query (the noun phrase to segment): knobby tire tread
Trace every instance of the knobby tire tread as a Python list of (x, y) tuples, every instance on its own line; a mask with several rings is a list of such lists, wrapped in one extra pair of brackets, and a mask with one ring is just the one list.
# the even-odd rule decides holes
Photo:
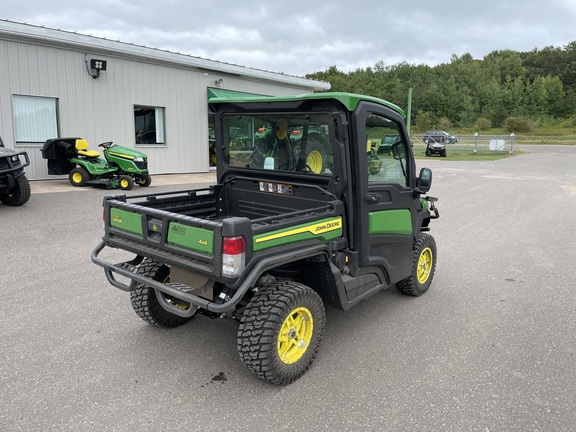
[[(418, 238), (414, 246), (414, 250), (410, 277), (409, 277), (395, 284), (398, 291), (405, 295), (417, 297), (423, 294), (427, 291), (432, 281), (435, 271), (437, 255), (434, 238), (430, 235), (426, 233), (421, 233)], [(433, 265), (428, 279), (424, 285), (420, 284), (417, 277), (417, 267), (421, 251), (427, 246), (431, 247), (433, 254)]]
[[(161, 306), (156, 297), (156, 293), (154, 289), (139, 283), (130, 294), (132, 306), (137, 315), (143, 320), (157, 327), (164, 328), (172, 328), (180, 326), (190, 321), (193, 317), (181, 317), (167, 311)], [(170, 270), (159, 262), (153, 260), (145, 259), (140, 265), (137, 272), (142, 275), (153, 279), (159, 281), (163, 279), (163, 273)]]
[[(317, 293), (307, 286), (291, 281), (285, 281), (267, 285), (254, 295), (243, 314), (238, 332), (238, 351), (243, 362), (249, 370), (261, 378), (275, 384), (285, 385), (294, 381), (304, 374), (310, 367), (317, 355), (322, 337), (325, 323), (325, 310), (321, 299)], [(277, 352), (277, 342), (280, 329), (288, 314), (299, 306), (305, 306), (313, 313), (314, 329), (311, 342), (305, 354), (296, 363), (289, 365), (283, 363), (280, 359)]]
[(16, 184), (12, 190), (8, 194), (0, 195), (0, 201), (4, 204), (10, 206), (19, 206), (25, 204), (29, 199), (31, 195), (31, 189), (29, 181), (25, 175), (22, 175), (15, 179)]

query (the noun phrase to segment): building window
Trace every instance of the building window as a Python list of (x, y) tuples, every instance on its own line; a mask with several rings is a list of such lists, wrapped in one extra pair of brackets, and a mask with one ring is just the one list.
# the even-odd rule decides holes
[(47, 139), (58, 138), (57, 99), (53, 98), (13, 95), (12, 102), (15, 139), (16, 143), (44, 143)]
[(164, 108), (158, 107), (141, 106), (135, 105), (134, 108), (135, 135), (135, 140), (136, 144), (165, 144), (164, 121)]

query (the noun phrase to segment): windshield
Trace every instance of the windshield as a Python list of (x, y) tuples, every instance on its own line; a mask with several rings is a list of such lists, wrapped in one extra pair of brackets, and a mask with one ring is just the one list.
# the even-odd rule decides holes
[(225, 161), (229, 166), (260, 170), (259, 169), (292, 172), (303, 172), (325, 176), (331, 176), (333, 167), (332, 149), (329, 141), (328, 130), (328, 114), (322, 113), (282, 113), (278, 114), (244, 115), (232, 114), (223, 116), (223, 137), (226, 144), (224, 149)]

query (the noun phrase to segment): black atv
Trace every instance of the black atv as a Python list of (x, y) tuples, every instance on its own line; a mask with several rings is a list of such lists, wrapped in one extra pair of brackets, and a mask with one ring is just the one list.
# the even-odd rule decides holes
[[(26, 152), (17, 152), (11, 149), (6, 148), (0, 136), (0, 202), (6, 205), (13, 206), (19, 206), (24, 204), (29, 200), (31, 192), (30, 185), (23, 168), (30, 164), (28, 156)], [(26, 159), (23, 164), (21, 158)]]

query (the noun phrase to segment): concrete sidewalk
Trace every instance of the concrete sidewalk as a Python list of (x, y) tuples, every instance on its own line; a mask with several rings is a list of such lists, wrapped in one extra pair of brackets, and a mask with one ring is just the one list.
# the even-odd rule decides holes
[[(152, 180), (151, 187), (158, 186), (165, 186), (191, 183), (189, 184), (210, 183), (214, 184), (216, 181), (216, 171), (209, 171), (211, 172), (184, 174), (162, 174), (152, 175)], [(34, 180), (30, 181), (32, 194), (37, 194), (57, 192), (80, 191), (87, 190), (91, 187), (76, 187), (72, 186), (66, 177), (47, 180)]]

